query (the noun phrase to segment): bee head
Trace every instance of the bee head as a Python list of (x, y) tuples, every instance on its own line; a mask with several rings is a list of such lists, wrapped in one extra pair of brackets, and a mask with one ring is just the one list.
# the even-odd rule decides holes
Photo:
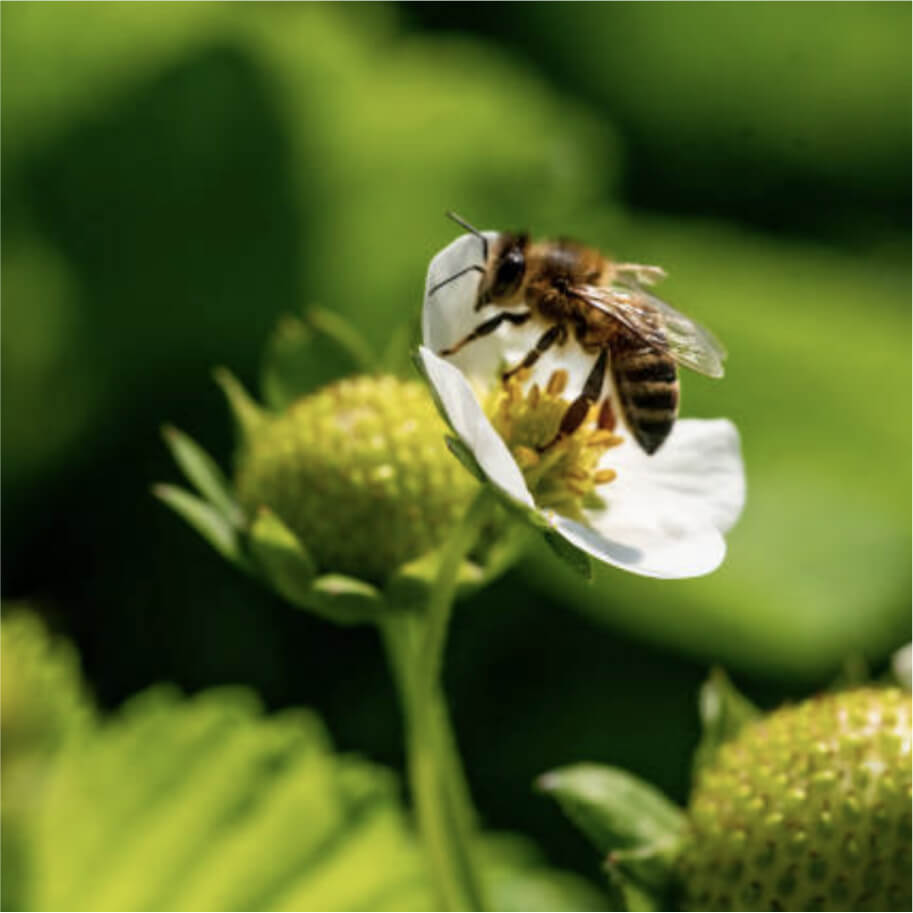
[(489, 273), (489, 278), (480, 295), (476, 310), (493, 301), (499, 301), (510, 298), (520, 287), (526, 270), (526, 256), (525, 251), (528, 244), (528, 235), (504, 234), (496, 250)]

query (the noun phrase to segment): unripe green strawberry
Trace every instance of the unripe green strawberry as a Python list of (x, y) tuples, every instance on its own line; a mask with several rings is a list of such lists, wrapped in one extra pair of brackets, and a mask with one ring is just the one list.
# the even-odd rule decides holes
[(690, 825), (679, 869), (684, 892), (683, 907), (698, 910), (910, 910), (911, 899), (911, 696), (900, 689), (862, 689), (825, 695), (779, 711), (745, 726), (698, 775), (689, 809)]
[(279, 416), (262, 414), (246, 425), (235, 479), (237, 498), (252, 516), (259, 506), (269, 506), (300, 539), (322, 571), (340, 572), (380, 583), (399, 566), (439, 545), (472, 499), (478, 484), (450, 454), (443, 441), (446, 430), (424, 385), (387, 376), (357, 376), (336, 382), (295, 402)]

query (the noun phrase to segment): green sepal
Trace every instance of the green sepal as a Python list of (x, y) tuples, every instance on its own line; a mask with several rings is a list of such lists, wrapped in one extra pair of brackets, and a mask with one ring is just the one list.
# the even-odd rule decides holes
[(608, 879), (613, 902), (611, 909), (626, 911), (645, 911), (649, 912), (674, 909), (668, 901), (672, 875), (670, 870), (666, 885), (659, 889), (653, 889), (645, 886), (627, 872), (624, 866), (624, 857), (634, 855), (637, 851), (619, 851), (610, 855), (603, 866)]
[(549, 530), (544, 532), (544, 537), (551, 550), (574, 571), (588, 582), (592, 580), (592, 564), (590, 556), (586, 553), (579, 549), (558, 533)]
[(153, 486), (153, 494), (181, 517), (201, 535), (217, 552), (240, 568), (250, 571), (250, 563), (243, 551), (241, 536), (238, 530), (218, 508), (181, 488), (167, 484)]
[[(440, 550), (435, 549), (401, 566), (388, 580), (385, 590), (389, 603), (402, 608), (411, 607), (422, 609), (427, 603), (431, 592), (435, 585), (440, 562)], [(459, 569), (456, 584), (458, 597), (462, 597), (484, 585), (486, 579), (483, 567), (470, 560), (464, 560)]]
[(270, 408), (280, 412), (298, 398), (341, 377), (355, 373), (369, 373), (377, 369), (378, 363), (368, 344), (351, 324), (335, 313), (316, 309), (308, 312), (303, 319), (287, 316), (280, 320), (267, 343), (261, 380), (261, 387), (264, 399)]
[(445, 442), (448, 449), (467, 470), (479, 481), (485, 483), (487, 480), (484, 472), (478, 463), (475, 457), (463, 441), (457, 437), (450, 435), (445, 435)]
[(602, 854), (624, 849), (640, 849), (657, 845), (666, 845), (679, 839), (685, 825), (685, 817), (682, 810), (653, 786), (620, 769), (591, 763), (581, 763), (557, 769), (541, 776), (536, 782), (537, 788), (557, 801), (564, 812), (584, 833)]
[(738, 691), (721, 668), (714, 668), (700, 689), (698, 701), (702, 732), (701, 738), (693, 758), (692, 771), (694, 775), (711, 763), (721, 745), (737, 736), (744, 725), (760, 716), (760, 710)]
[[(505, 572), (518, 560), (529, 545), (534, 535), (525, 524), (516, 522), (509, 516), (502, 518), (494, 530), (491, 541), (474, 550), (473, 555), (462, 562), (457, 579), (457, 598), (464, 598), (488, 584)], [(391, 576), (386, 587), (388, 602), (399, 607), (413, 606), (420, 609), (426, 605), (431, 591), (435, 586), (441, 558), (440, 549), (435, 549), (402, 566)]]
[(218, 465), (212, 457), (190, 437), (171, 425), (165, 425), (162, 430), (163, 438), (172, 455), (185, 476), (209, 504), (221, 513), (233, 525), (240, 528), (244, 525), (245, 520), (243, 512), (233, 497), (228, 481)]
[(356, 624), (376, 621), (378, 614), (386, 610), (387, 605), (380, 590), (368, 582), (341, 574), (329, 574), (316, 578), (308, 599), (308, 607), (324, 617), (341, 624)]
[(235, 376), (227, 368), (221, 367), (213, 370), (213, 378), (222, 390), (228, 402), (229, 407), (234, 418), (239, 439), (243, 442), (255, 434), (263, 423), (267, 420), (268, 416)]
[(676, 876), (676, 864), (679, 857), (683, 838), (679, 836), (636, 848), (616, 850), (610, 852), (604, 863), (604, 869), (614, 890), (622, 901), (626, 910), (652, 910), (671, 909), (671, 895), (674, 891)]
[(297, 537), (271, 509), (261, 506), (249, 532), (250, 551), (262, 575), (276, 591), (295, 606), (308, 610), (336, 623), (345, 625), (369, 621), (375, 616), (382, 602), (379, 592), (369, 584), (343, 575), (317, 576), (317, 567), (307, 550)]
[(628, 910), (657, 910), (667, 905), (667, 897), (673, 882), (676, 861), (686, 825), (685, 813), (653, 786), (620, 769), (594, 764), (581, 763), (553, 771), (538, 778), (537, 787), (554, 798), (571, 821), (576, 824), (606, 858), (605, 869), (619, 907)]

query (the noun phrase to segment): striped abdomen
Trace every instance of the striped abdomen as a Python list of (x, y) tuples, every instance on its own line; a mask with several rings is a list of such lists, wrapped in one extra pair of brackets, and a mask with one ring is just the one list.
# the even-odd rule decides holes
[(627, 425), (638, 443), (647, 454), (653, 454), (662, 444), (671, 431), (678, 414), (679, 388), (676, 363), (670, 356), (646, 345), (639, 339), (625, 332), (614, 339), (611, 347), (612, 367), (617, 394)]

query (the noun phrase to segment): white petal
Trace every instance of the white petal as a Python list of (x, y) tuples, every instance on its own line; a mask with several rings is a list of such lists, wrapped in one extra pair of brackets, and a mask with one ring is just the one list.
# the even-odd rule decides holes
[(738, 431), (727, 419), (703, 420), (685, 419), (677, 421), (667, 441), (653, 456), (648, 456), (633, 444), (607, 452), (604, 462), (616, 470), (619, 476), (605, 491), (605, 498), (611, 502), (613, 525), (642, 524), (644, 518), (653, 518), (656, 525), (685, 525), (691, 528), (709, 525), (725, 533), (733, 526), (742, 511), (745, 500), (745, 478)]
[[(425, 286), (422, 320), (423, 344), (436, 353), (469, 333), (476, 323), (480, 322), (479, 313), (474, 311), (482, 274), (477, 271), (470, 271), (439, 288), (430, 295), (429, 291), (437, 285), (473, 265), (485, 266), (482, 244), (479, 238), (469, 233), (459, 237), (433, 257), (429, 265)], [(482, 232), (490, 247), (497, 241), (498, 233), (493, 231)]]
[(533, 499), (525, 483), (522, 473), (501, 437), (494, 430), (467, 381), (458, 369), (422, 346), (418, 351), (431, 386), (450, 424), (459, 437), (470, 449), (486, 476), (512, 500), (531, 509), (535, 508)]
[(676, 579), (694, 577), (710, 573), (721, 564), (726, 552), (725, 540), (716, 528), (688, 529), (681, 528), (662, 530), (646, 525), (616, 529), (609, 523), (604, 530), (589, 527), (565, 517), (554, 514), (551, 519), (554, 527), (570, 542), (598, 560), (643, 576), (668, 579)]
[(744, 504), (745, 484), (737, 430), (728, 420), (680, 420), (661, 450), (649, 457), (632, 443), (609, 451), (603, 462), (616, 470), (619, 476), (601, 492), (607, 507), (586, 514), (591, 528), (562, 517), (554, 518), (554, 525), (574, 544), (601, 560), (646, 576), (672, 578), (699, 576), (718, 568), (726, 552), (722, 534), (734, 524)]

